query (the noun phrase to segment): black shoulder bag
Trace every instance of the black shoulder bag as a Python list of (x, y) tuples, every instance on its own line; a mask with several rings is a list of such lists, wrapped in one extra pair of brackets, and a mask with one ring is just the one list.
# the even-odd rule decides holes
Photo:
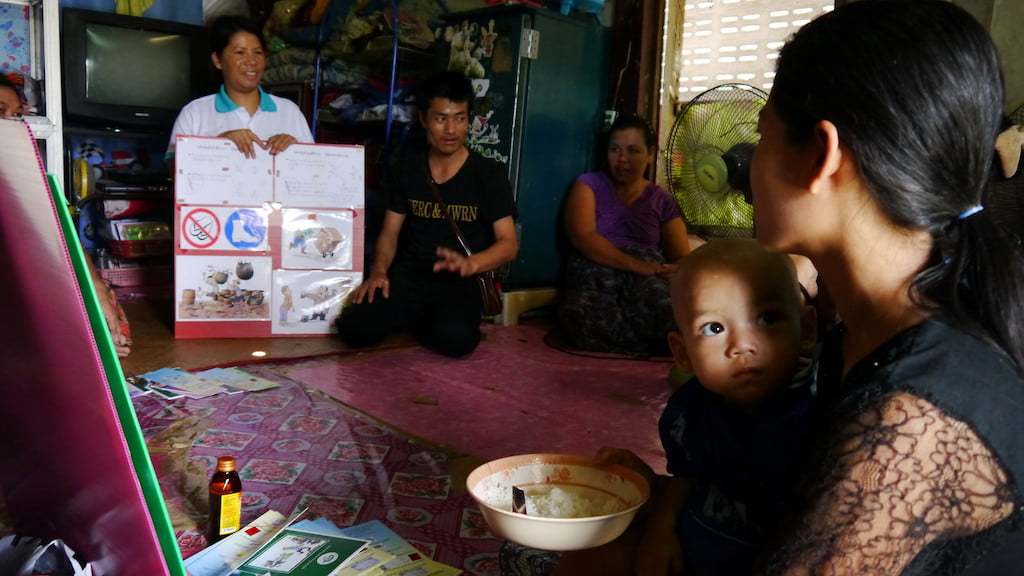
[[(497, 283), (495, 271), (491, 270), (486, 272), (476, 274), (475, 279), (481, 295), (482, 313), (486, 316), (495, 316), (501, 313), (503, 309), (502, 298)], [(424, 162), (424, 170), (426, 178), (436, 200), (441, 208), (467, 257), (473, 254), (461, 231), (451, 214), (431, 174), (428, 163), (425, 157)]]

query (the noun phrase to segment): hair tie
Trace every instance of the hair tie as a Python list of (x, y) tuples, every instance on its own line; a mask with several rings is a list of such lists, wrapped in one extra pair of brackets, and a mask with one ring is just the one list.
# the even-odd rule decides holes
[(960, 214), (957, 218), (961, 220), (968, 218), (973, 215), (984, 210), (984, 206), (980, 205), (977, 205), (972, 207)]

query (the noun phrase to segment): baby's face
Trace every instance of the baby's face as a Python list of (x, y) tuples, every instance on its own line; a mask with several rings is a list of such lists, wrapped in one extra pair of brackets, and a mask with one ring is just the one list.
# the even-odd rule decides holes
[(683, 293), (688, 302), (681, 303), (686, 313), (679, 316), (679, 325), (693, 369), (705, 388), (733, 403), (744, 405), (754, 404), (791, 380), (797, 368), (801, 351), (801, 313), (797, 296), (787, 293), (793, 283), (782, 280), (743, 274), (724, 268), (696, 270), (689, 280), (688, 289)]

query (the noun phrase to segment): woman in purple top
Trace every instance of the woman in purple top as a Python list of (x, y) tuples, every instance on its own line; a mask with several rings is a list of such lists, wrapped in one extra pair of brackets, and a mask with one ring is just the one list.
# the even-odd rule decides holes
[(689, 253), (687, 230), (675, 201), (667, 191), (647, 179), (646, 174), (654, 158), (657, 136), (644, 119), (635, 115), (624, 115), (613, 124), (607, 136), (607, 170), (582, 174), (570, 189), (565, 208), (565, 224), (569, 240), (574, 249), (566, 267), (557, 321), (563, 336), (574, 346), (583, 350), (647, 355), (667, 351), (666, 336), (674, 327), (670, 301), (668, 276), (675, 270), (675, 263)]

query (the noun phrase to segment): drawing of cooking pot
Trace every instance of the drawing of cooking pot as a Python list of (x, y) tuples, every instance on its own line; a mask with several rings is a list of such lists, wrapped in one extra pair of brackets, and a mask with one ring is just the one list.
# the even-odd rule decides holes
[(252, 290), (247, 294), (246, 301), (249, 305), (258, 306), (262, 304), (264, 300), (264, 291), (260, 290)]
[(247, 262), (239, 261), (236, 266), (236, 274), (239, 279), (244, 280), (248, 280), (252, 278), (254, 274), (254, 270), (253, 266), (251, 262)]

